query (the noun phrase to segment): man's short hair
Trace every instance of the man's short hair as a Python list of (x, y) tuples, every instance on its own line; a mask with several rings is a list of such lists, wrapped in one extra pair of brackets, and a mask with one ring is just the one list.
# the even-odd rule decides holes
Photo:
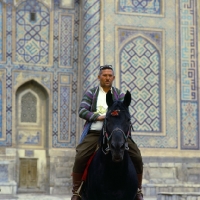
[(105, 69), (109, 69), (113, 70), (113, 69), (112, 65), (102, 65), (104, 66), (100, 66), (100, 71)]
[(102, 65), (104, 66), (100, 66), (99, 70), (100, 68), (99, 73), (100, 76), (102, 70), (109, 69), (113, 71), (113, 75), (114, 75), (114, 71), (112, 65)]

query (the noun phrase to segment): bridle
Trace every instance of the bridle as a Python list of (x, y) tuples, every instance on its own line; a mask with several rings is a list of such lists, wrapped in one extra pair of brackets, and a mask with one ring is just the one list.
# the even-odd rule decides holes
[[(121, 129), (117, 127), (116, 128), (112, 130), (111, 134), (109, 135), (106, 130), (106, 124), (107, 122), (105, 117), (103, 128), (103, 145), (107, 145), (108, 146), (104, 149), (103, 147), (102, 150), (105, 155), (109, 153), (110, 149), (110, 147), (109, 142), (112, 137), (113, 133), (117, 131), (123, 132), (121, 133), (123, 134), (125, 141), (125, 150), (129, 150), (127, 139), (128, 141), (128, 139), (131, 135), (131, 128), (133, 131), (133, 127), (131, 123), (131, 121), (129, 127), (129, 128), (127, 133), (126, 133)], [(110, 112), (112, 116), (118, 116), (120, 112), (126, 111), (127, 113), (127, 110), (111, 110), (113, 111), (108, 111), (106, 115), (107, 118), (107, 116)]]

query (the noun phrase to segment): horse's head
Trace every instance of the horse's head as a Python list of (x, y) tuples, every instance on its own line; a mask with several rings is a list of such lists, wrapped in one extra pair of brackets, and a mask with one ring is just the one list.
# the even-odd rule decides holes
[(106, 114), (103, 131), (104, 136), (103, 139), (103, 145), (102, 150), (103, 148), (104, 153), (111, 151), (112, 159), (115, 162), (119, 162), (123, 160), (124, 152), (128, 148), (127, 139), (130, 133), (131, 124), (130, 120), (130, 116), (128, 108), (129, 104), (130, 106), (131, 99), (131, 95), (129, 91), (127, 91), (124, 97), (124, 101), (123, 102), (119, 101), (113, 101), (111, 91), (109, 91), (106, 96), (106, 101), (108, 106), (108, 110)]

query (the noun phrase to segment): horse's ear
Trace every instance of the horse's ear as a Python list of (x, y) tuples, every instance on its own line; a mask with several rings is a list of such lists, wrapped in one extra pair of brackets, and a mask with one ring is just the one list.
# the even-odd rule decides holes
[(109, 90), (106, 95), (106, 102), (109, 108), (113, 103), (113, 100), (111, 90)]
[(124, 97), (124, 102), (123, 100), (124, 105), (128, 107), (130, 105), (131, 101), (131, 94), (127, 89), (127, 91)]

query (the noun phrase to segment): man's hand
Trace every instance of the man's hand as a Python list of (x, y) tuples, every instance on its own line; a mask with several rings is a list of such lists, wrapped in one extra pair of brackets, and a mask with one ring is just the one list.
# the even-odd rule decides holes
[(105, 115), (102, 115), (98, 117), (97, 120), (98, 121), (104, 121), (105, 117)]

